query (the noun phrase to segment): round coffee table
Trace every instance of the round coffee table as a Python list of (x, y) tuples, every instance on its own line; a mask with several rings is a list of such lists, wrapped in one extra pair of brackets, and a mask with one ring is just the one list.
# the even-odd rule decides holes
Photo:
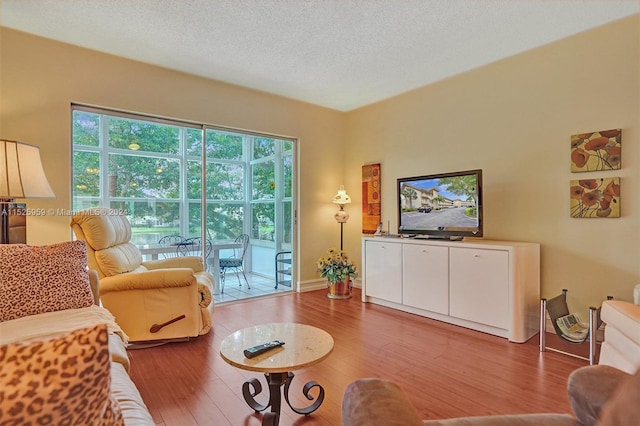
[[(277, 425), (279, 421), (281, 402), (281, 388), (284, 384), (283, 394), (286, 402), (293, 411), (299, 414), (307, 415), (317, 410), (324, 400), (324, 390), (321, 385), (314, 381), (307, 382), (303, 388), (303, 392), (308, 401), (313, 399), (309, 392), (314, 387), (318, 388), (318, 396), (312, 404), (303, 408), (293, 407), (289, 401), (289, 387), (294, 375), (292, 371), (313, 365), (325, 359), (333, 350), (334, 342), (330, 334), (323, 330), (309, 325), (294, 323), (269, 323), (239, 330), (226, 337), (221, 343), (220, 354), (227, 363), (245, 370), (263, 372), (269, 387), (269, 402), (265, 405), (260, 404), (253, 398), (262, 392), (262, 387), (258, 379), (251, 379), (243, 384), (242, 390), (245, 401), (257, 413), (271, 407), (271, 412), (264, 415), (262, 425)], [(244, 349), (274, 340), (282, 340), (285, 344), (253, 358), (245, 358)]]

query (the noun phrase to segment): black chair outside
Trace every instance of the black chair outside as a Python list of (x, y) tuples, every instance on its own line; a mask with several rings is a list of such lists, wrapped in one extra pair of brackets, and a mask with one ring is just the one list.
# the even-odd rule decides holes
[(175, 252), (161, 253), (164, 258), (174, 257), (178, 255), (178, 246), (185, 241), (185, 238), (179, 235), (168, 235), (162, 237), (158, 242), (159, 245), (169, 247), (174, 247), (175, 245), (176, 250)]
[(205, 255), (205, 258), (207, 258), (211, 255), (212, 249), (212, 245), (211, 241), (207, 239), (203, 244), (201, 237), (192, 237), (184, 240), (177, 245), (177, 251), (178, 255), (183, 256), (201, 256), (204, 251)]
[(243, 265), (245, 256), (249, 243), (249, 235), (243, 234), (235, 238), (235, 242), (241, 243), (241, 247), (234, 250), (234, 255), (231, 257), (219, 259), (221, 287), (221, 292), (223, 294), (226, 277), (226, 273), (228, 269), (235, 269), (239, 285), (241, 288), (241, 282), (239, 274), (241, 272), (247, 285), (248, 289), (251, 289), (246, 276)]

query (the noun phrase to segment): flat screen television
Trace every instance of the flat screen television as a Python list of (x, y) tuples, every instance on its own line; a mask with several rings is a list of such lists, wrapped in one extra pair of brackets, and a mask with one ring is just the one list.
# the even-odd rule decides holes
[(397, 179), (398, 217), (398, 234), (427, 238), (460, 239), (464, 237), (483, 237), (482, 192), (482, 169), (435, 174)]

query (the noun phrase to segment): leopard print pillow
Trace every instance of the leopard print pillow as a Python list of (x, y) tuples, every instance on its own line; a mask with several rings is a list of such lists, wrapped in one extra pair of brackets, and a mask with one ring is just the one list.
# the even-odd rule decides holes
[(0, 347), (0, 418), (3, 425), (47, 424), (54, 425), (124, 425), (121, 409), (118, 403), (111, 394), (110, 356), (108, 346), (108, 337), (106, 325), (101, 325), (77, 330), (58, 338), (24, 343), (13, 343)]
[(0, 244), (0, 322), (40, 313), (86, 307), (93, 305), (93, 297), (89, 283), (86, 246), (84, 241), (73, 241), (44, 246), (31, 246), (19, 244)]

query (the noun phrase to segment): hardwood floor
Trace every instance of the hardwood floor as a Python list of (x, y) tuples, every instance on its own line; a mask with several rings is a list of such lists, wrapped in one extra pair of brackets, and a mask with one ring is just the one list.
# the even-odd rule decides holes
[[(157, 425), (186, 426), (260, 425), (262, 414), (255, 414), (244, 401), (241, 393), (242, 383), (249, 378), (259, 377), (266, 391), (266, 384), (262, 375), (236, 368), (223, 361), (219, 354), (220, 341), (237, 329), (268, 322), (299, 322), (322, 328), (334, 336), (334, 352), (323, 362), (296, 372), (290, 389), (290, 401), (295, 406), (309, 405), (302, 392), (302, 386), (309, 380), (317, 380), (326, 389), (325, 401), (315, 413), (305, 417), (295, 413), (283, 402), (280, 425), (340, 425), (342, 394), (349, 383), (362, 377), (381, 377), (395, 381), (403, 388), (424, 419), (512, 413), (558, 412), (571, 413), (566, 390), (566, 380), (571, 371), (588, 363), (582, 360), (551, 352), (539, 353), (537, 336), (523, 344), (510, 343), (505, 339), (359, 301), (361, 292), (354, 288), (354, 298), (347, 300), (333, 300), (326, 297), (326, 290), (291, 294), (216, 307), (213, 318), (214, 328), (209, 334), (185, 342), (144, 349), (130, 350), (131, 374)], [(264, 390), (256, 399), (266, 402)]]

